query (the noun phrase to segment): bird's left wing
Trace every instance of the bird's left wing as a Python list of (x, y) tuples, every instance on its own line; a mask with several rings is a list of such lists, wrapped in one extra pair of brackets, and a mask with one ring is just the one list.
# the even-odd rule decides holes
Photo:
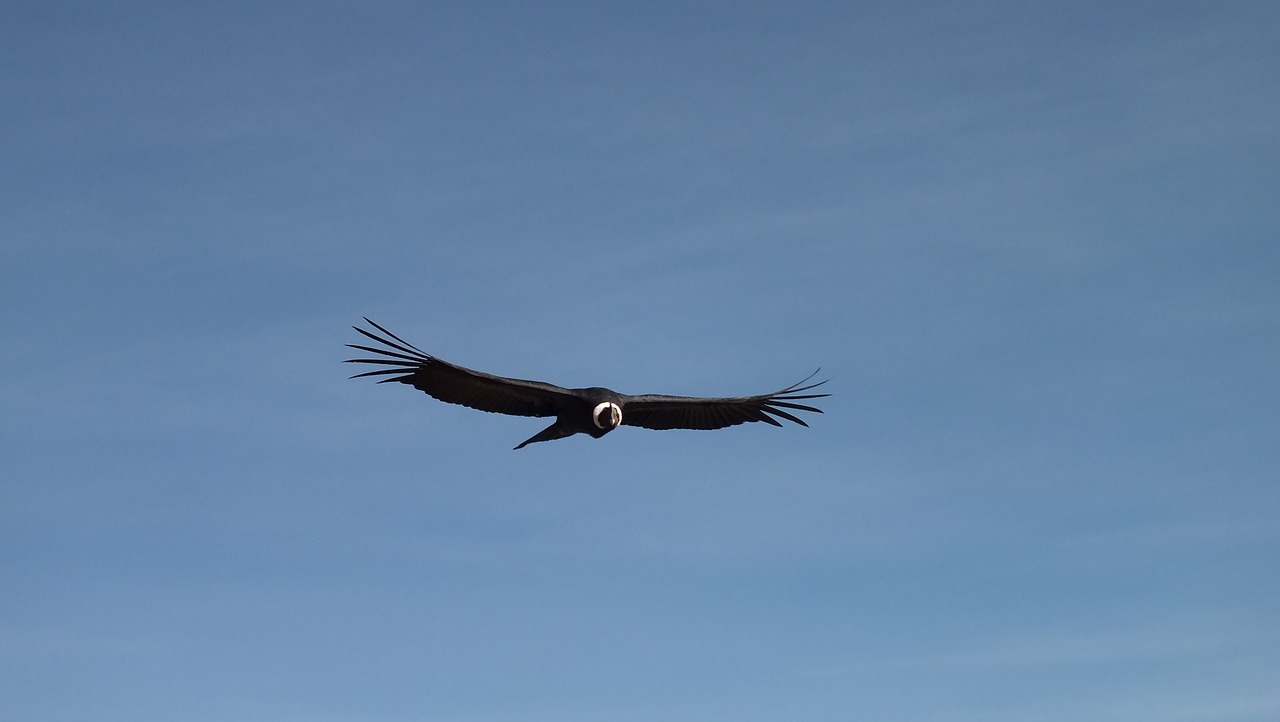
[(443, 361), (420, 350), (366, 317), (368, 323), (386, 336), (382, 336), (358, 327), (352, 328), (387, 348), (348, 344), (352, 348), (381, 355), (377, 358), (348, 359), (348, 363), (370, 364), (391, 367), (357, 374), (351, 378), (386, 375), (379, 383), (396, 382), (408, 384), (439, 400), (484, 411), (511, 415), (539, 417), (556, 416), (563, 403), (575, 398), (567, 389), (549, 383), (502, 377), (470, 369)]
[(625, 396), (622, 424), (658, 430), (681, 429), (719, 429), (747, 422), (761, 421), (777, 426), (783, 426), (774, 416), (805, 426), (809, 425), (786, 409), (822, 413), (821, 409), (795, 401), (828, 397), (827, 393), (809, 394), (802, 393), (821, 385), (827, 381), (804, 385), (814, 374), (787, 388), (769, 394), (741, 397), (711, 398), (659, 395)]

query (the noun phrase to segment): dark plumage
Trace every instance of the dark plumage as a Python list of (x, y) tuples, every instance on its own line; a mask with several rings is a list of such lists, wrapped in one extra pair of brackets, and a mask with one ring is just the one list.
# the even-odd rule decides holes
[(804, 394), (826, 381), (803, 385), (814, 375), (774, 393), (741, 397), (708, 398), (664, 395), (625, 395), (600, 387), (570, 389), (543, 382), (502, 377), (454, 365), (425, 353), (369, 319), (364, 319), (385, 336), (354, 326), (358, 332), (386, 348), (348, 343), (349, 347), (379, 355), (375, 358), (350, 359), (346, 362), (390, 366), (351, 377), (388, 376), (378, 381), (406, 383), (442, 401), (485, 411), (519, 416), (556, 417), (555, 423), (515, 447), (519, 449), (530, 443), (559, 439), (583, 432), (598, 439), (621, 424), (659, 430), (676, 429), (717, 429), (748, 422), (762, 421), (775, 426), (782, 426), (778, 418), (809, 426), (789, 410), (822, 413), (820, 409), (795, 401), (828, 397), (829, 393)]

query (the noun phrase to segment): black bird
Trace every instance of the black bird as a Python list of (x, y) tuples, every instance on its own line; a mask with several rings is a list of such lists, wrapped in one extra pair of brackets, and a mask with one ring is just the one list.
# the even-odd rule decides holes
[(797, 383), (773, 393), (742, 397), (712, 398), (660, 395), (625, 395), (600, 387), (570, 389), (543, 382), (502, 377), (457, 366), (425, 353), (366, 317), (365, 321), (386, 336), (353, 326), (357, 332), (387, 348), (348, 344), (350, 348), (377, 354), (380, 358), (356, 358), (345, 362), (392, 366), (355, 375), (351, 377), (388, 376), (378, 383), (397, 382), (408, 384), (442, 401), (484, 411), (521, 416), (557, 418), (553, 424), (514, 448), (519, 449), (531, 443), (560, 439), (582, 432), (598, 439), (622, 424), (660, 430), (675, 429), (718, 429), (746, 422), (762, 421), (777, 426), (783, 426), (774, 416), (808, 427), (803, 420), (783, 409), (822, 413), (819, 408), (794, 402), (830, 396), (824, 393), (803, 394), (827, 381), (804, 385), (814, 374)]

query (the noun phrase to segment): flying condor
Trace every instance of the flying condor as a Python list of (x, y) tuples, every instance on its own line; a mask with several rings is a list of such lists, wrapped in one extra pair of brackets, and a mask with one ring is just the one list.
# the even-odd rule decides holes
[(346, 363), (359, 363), (391, 367), (359, 373), (350, 378), (385, 376), (379, 383), (398, 382), (412, 386), (439, 400), (483, 411), (530, 417), (556, 417), (554, 423), (514, 448), (519, 449), (531, 443), (561, 439), (581, 432), (598, 439), (622, 424), (659, 430), (678, 429), (719, 429), (743, 423), (761, 421), (781, 427), (778, 417), (807, 427), (806, 422), (788, 410), (822, 413), (817, 407), (795, 402), (829, 396), (825, 393), (803, 393), (827, 382), (804, 385), (812, 376), (776, 392), (754, 396), (711, 398), (664, 395), (626, 395), (604, 388), (566, 388), (543, 382), (501, 377), (455, 365), (425, 353), (366, 317), (365, 321), (383, 335), (358, 327), (352, 328), (383, 347), (347, 344), (351, 348), (379, 355), (375, 358), (348, 359)]

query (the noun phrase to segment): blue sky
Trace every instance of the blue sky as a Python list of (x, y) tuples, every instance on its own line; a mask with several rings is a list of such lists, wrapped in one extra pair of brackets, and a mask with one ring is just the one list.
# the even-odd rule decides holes
[[(0, 315), (4, 319), (0, 515), (0, 717), (22, 721), (789, 720), (1273, 720), (1280, 716), (1280, 323), (1280, 49), (1274, 3), (216, 3), (75, 3), (8, 3), (0, 13)], [(441, 358), (497, 373), (637, 393), (728, 395), (772, 391), (822, 366), (833, 394), (809, 429), (748, 426), (712, 433), (632, 429), (509, 450), (545, 423), (445, 406), (407, 388), (346, 380), (350, 326), (366, 314)]]

